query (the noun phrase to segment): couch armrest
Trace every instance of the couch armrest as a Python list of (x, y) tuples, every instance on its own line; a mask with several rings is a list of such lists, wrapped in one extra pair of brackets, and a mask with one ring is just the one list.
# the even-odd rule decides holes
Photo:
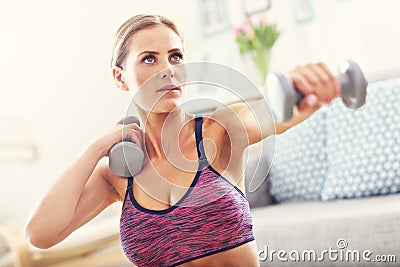
[(274, 140), (275, 140), (274, 135), (265, 139), (260, 142), (249, 147), (246, 152), (244, 157), (245, 171), (245, 187), (246, 191), (245, 193), (248, 200), (251, 208), (261, 207), (273, 204), (273, 200), (270, 193), (269, 182), (269, 176), (270, 168), (272, 163), (274, 148), (275, 147)]
[(21, 231), (17, 228), (12, 226), (4, 225), (0, 225), (0, 267), (7, 266), (26, 267), (30, 267), (31, 265), (29, 248)]
[(44, 266), (49, 267), (64, 267), (81, 266), (90, 267), (105, 266), (133, 266), (126, 257), (120, 245), (119, 231), (118, 228), (119, 216), (101, 216), (96, 218), (73, 233), (63, 241), (49, 249), (39, 249), (32, 246), (27, 242), (22, 233), (22, 230), (15, 227), (0, 226), (0, 267), (40, 267)]

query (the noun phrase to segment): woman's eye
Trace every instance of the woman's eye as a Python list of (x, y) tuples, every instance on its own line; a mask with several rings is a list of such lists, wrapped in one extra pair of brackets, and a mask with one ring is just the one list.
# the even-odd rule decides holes
[(149, 64), (151, 64), (155, 62), (155, 60), (154, 56), (150, 55), (145, 57), (144, 57), (142, 61), (143, 62)]
[(172, 53), (171, 59), (174, 61), (180, 61), (183, 57), (183, 55), (179, 53), (174, 53), (173, 55)]

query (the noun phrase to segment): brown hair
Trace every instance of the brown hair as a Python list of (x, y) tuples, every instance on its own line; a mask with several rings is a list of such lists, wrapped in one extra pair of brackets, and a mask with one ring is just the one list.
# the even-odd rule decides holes
[(167, 18), (160, 15), (153, 15), (139, 14), (141, 15), (136, 15), (130, 18), (122, 24), (116, 33), (113, 48), (113, 53), (111, 61), (111, 67), (117, 66), (122, 68), (125, 63), (129, 50), (128, 49), (130, 38), (137, 32), (143, 29), (154, 27), (160, 25), (164, 25), (168, 27), (176, 33), (180, 38), (183, 44), (183, 37), (180, 31), (175, 23), (171, 20)]

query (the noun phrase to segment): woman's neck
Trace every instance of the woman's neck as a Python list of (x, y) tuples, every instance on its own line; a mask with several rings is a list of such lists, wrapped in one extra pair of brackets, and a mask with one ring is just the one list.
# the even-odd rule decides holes
[(170, 113), (155, 113), (139, 114), (144, 124), (144, 143), (149, 159), (161, 159), (166, 157), (166, 155), (173, 151), (179, 151), (179, 138), (186, 135), (183, 131), (185, 129), (189, 130), (191, 128), (184, 127), (193, 115), (188, 114), (181, 109)]

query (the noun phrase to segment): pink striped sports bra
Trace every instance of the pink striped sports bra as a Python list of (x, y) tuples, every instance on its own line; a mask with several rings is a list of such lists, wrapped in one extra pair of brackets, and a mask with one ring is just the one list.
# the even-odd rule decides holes
[(240, 189), (218, 173), (208, 162), (205, 156), (202, 138), (202, 117), (195, 117), (195, 133), (199, 163), (199, 167), (192, 183), (186, 193), (175, 205), (163, 210), (153, 210), (142, 207), (135, 199), (132, 191), (133, 177), (129, 178), (120, 220), (120, 238), (122, 247), (129, 260), (137, 266), (176, 266), (200, 258), (234, 248), (254, 240), (252, 219), (247, 199)]

